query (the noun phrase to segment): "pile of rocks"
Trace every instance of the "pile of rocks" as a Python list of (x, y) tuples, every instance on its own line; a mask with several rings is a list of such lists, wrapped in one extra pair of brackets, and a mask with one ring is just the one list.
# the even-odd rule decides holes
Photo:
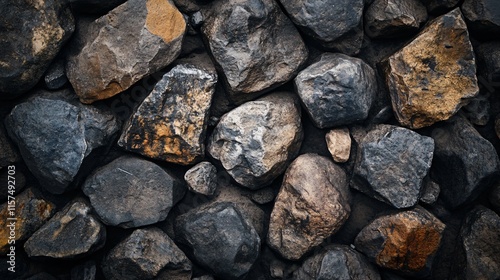
[(0, 99), (0, 190), (0, 279), (299, 279), (496, 279), (500, 273), (500, 106), (500, 41), (500, 5), (495, 0), (330, 0), (127, 0), (100, 1), (90, 0), (1, 1), (0, 6)]

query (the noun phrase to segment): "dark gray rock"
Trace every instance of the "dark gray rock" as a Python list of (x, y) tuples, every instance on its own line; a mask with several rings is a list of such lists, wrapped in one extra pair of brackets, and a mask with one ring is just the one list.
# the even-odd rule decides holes
[(109, 11), (119, 5), (125, 2), (125, 0), (109, 0), (105, 1), (99, 0), (68, 0), (71, 6), (76, 13), (101, 14), (103, 14)]
[(493, 208), (493, 209), (497, 211), (497, 213), (500, 213), (500, 184), (496, 184), (492, 189), (489, 196), (489, 200)]
[(70, 10), (65, 1), (59, 0), (30, 1), (26, 0), (2, 0), (0, 4), (2, 15), (0, 19), (0, 28), (2, 35), (0, 39), (0, 47), (2, 51), (0, 55), (0, 98), (14, 98), (35, 86), (49, 66), (61, 48), (74, 31), (74, 20)]
[(428, 179), (424, 184), (421, 197), (420, 200), (421, 202), (429, 205), (434, 204), (438, 199), (440, 192), (440, 186), (432, 180)]
[(97, 269), (95, 261), (91, 260), (84, 263), (80, 264), (76, 266), (71, 269), (71, 280), (95, 280), (96, 278), (96, 273)]
[(171, 174), (152, 162), (134, 157), (125, 156), (119, 158), (95, 171), (85, 182), (82, 188), (84, 193), (89, 197), (92, 206), (105, 224), (127, 228), (149, 225), (165, 220), (172, 207), (184, 196), (186, 189), (184, 185)]
[(276, 194), (273, 187), (266, 187), (264, 188), (263, 188), (253, 192), (251, 196), (252, 201), (253, 201), (259, 204), (266, 204), (274, 201)]
[(6, 167), (9, 165), (13, 163), (18, 162), (21, 160), (21, 155), (20, 157), (19, 153), (13, 144), (10, 140), (7, 135), (7, 131), (5, 129), (4, 123), (0, 121), (0, 170), (2, 167)]
[(427, 8), (427, 9), (430, 13), (437, 14), (441, 14), (445, 12), (447, 12), (451, 10), (459, 4), (460, 0), (421, 0), (421, 1)]
[(358, 148), (358, 152), (353, 181), (353, 187), (371, 196), (387, 203), (397, 208), (406, 208), (411, 207), (417, 204), (421, 195), (423, 186), (423, 181), (429, 170), (432, 162), (434, 149), (434, 142), (432, 138), (424, 136), (405, 128), (388, 125), (378, 125), (370, 131), (363, 139)]
[(115, 116), (107, 110), (80, 104), (72, 91), (62, 91), (55, 93), (40, 92), (32, 98), (15, 106), (6, 119), (6, 127), (11, 137), (17, 143), (24, 161), (30, 170), (37, 178), (45, 189), (56, 194), (61, 194), (67, 190), (80, 168), (84, 159), (96, 148), (106, 145), (110, 139), (118, 130), (118, 126)]
[(316, 126), (320, 128), (325, 128), (349, 124), (363, 120), (367, 117), (377, 90), (377, 83), (374, 70), (360, 59), (347, 56), (343, 54), (323, 54), (318, 62), (314, 63), (299, 73), (295, 80), (295, 87), (304, 105)]
[(62, 88), (68, 81), (65, 71), (65, 63), (63, 59), (57, 59), (55, 60), (54, 60), (45, 73), (44, 77), (44, 81), (47, 88), (51, 90), (56, 90)]
[(491, 107), (489, 99), (489, 93), (480, 92), (479, 95), (471, 99), (469, 103), (463, 107), (463, 111), (465, 115), (473, 125), (485, 126), (489, 122), (490, 118), (490, 113)]
[(186, 256), (164, 232), (157, 228), (147, 228), (145, 229), (137, 229), (129, 236), (122, 241), (110, 251), (102, 265), (106, 279), (115, 280), (169, 279), (174, 280), (190, 280), (192, 264)]
[(57, 278), (48, 273), (44, 272), (40, 272), (42, 273), (38, 273), (30, 277), (26, 278), (26, 280), (57, 280)]
[(190, 169), (185, 173), (184, 178), (187, 183), (189, 190), (195, 193), (201, 194), (209, 196), (214, 195), (217, 187), (217, 169), (212, 163), (208, 162), (201, 162)]
[(225, 279), (238, 279), (248, 272), (259, 255), (260, 246), (261, 242), (258, 234), (252, 225), (248, 223), (234, 204), (230, 202), (220, 202), (198, 207), (178, 217), (176, 221), (176, 234), (181, 242), (189, 246), (193, 250), (193, 255), (197, 262), (208, 268), (212, 271), (219, 277)]
[(492, 42), (487, 42), (480, 45), (475, 49), (478, 67), (479, 80), (486, 88), (490, 92), (494, 91), (493, 85), (497, 86), (500, 81), (500, 41), (494, 41)]
[(206, 39), (209, 49), (222, 73), (231, 98), (238, 103), (250, 100), (292, 79), (302, 64), (306, 61), (308, 52), (296, 28), (280, 9), (277, 3), (272, 0), (236, 0), (232, 1), (216, 0), (202, 13), (205, 20), (201, 30)]
[(500, 6), (496, 0), (465, 0), (462, 5), (461, 8), (465, 17), (469, 20), (469, 23), (471, 30), (489, 38), (493, 35), (499, 36), (500, 32)]

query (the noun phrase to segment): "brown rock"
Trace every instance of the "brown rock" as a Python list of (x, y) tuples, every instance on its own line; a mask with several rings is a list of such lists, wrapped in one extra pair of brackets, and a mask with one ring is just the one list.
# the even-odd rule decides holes
[(328, 149), (332, 156), (334, 161), (341, 163), (345, 162), (349, 159), (351, 146), (351, 140), (348, 128), (343, 128), (339, 129), (334, 129), (327, 133), (325, 137), (327, 144)]

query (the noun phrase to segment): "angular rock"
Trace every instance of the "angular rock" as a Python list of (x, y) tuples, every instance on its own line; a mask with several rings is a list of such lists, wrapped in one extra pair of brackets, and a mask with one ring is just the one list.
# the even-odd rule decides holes
[(152, 162), (135, 157), (123, 156), (100, 168), (87, 178), (81, 190), (90, 198), (91, 204), (103, 222), (108, 225), (129, 228), (153, 224), (165, 220), (172, 207), (184, 196), (186, 188), (171, 174)]
[(130, 151), (136, 152), (151, 158), (185, 165), (194, 163), (205, 157), (205, 147), (204, 143), (210, 108), (217, 80), (215, 69), (194, 64), (188, 63), (178, 65), (168, 72), (155, 86), (153, 90), (133, 114), (126, 125), (118, 142), (120, 146)]
[(351, 144), (351, 140), (348, 128), (342, 128), (340, 129), (335, 129), (328, 132), (325, 136), (326, 141), (328, 149), (332, 156), (334, 161), (340, 163), (347, 162), (350, 156)]
[(127, 89), (145, 76), (158, 71), (172, 62), (179, 55), (186, 26), (183, 16), (170, 1), (156, 0), (129, 0), (93, 22), (80, 36), (82, 41), (79, 45), (75, 46), (76, 52), (68, 58), (66, 68), (68, 78), (80, 99), (84, 103), (91, 103), (95, 101), (111, 97)]
[(31, 1), (25, 0), (5, 0), (0, 3), (2, 14), (0, 21), (0, 29), (2, 33), (0, 40), (0, 47), (2, 51), (0, 55), (0, 98), (14, 98), (34, 87), (43, 75), (61, 48), (74, 31), (74, 20), (66, 1), (58, 0)]
[(438, 199), (440, 192), (440, 187), (438, 184), (433, 181), (429, 180), (427, 180), (427, 181), (424, 185), (421, 196), (420, 201), (426, 204), (430, 205), (435, 203)]
[(464, 105), (479, 92), (476, 75), (476, 68), (474, 54), (469, 38), (466, 24), (459, 9), (456, 9), (435, 19), (423, 29), (415, 39), (384, 61), (383, 66), (386, 78), (386, 82), (389, 89), (395, 114), (398, 120), (402, 125), (416, 129), (431, 125), (436, 122), (445, 120), (451, 117)]
[(460, 0), (421, 0), (421, 1), (427, 8), (427, 9), (430, 13), (441, 14), (450, 10), (455, 7), (459, 4)]
[(37, 94), (32, 98), (15, 106), (6, 119), (6, 128), (19, 147), (22, 156), (27, 166), (40, 182), (43, 187), (52, 193), (60, 194), (68, 190), (71, 183), (81, 167), (83, 161), (94, 149), (107, 144), (113, 134), (118, 131), (118, 125), (115, 116), (110, 112), (104, 109), (83, 105), (74, 98), (74, 93), (70, 91), (63, 91), (55, 93), (42, 92)]
[(328, 53), (321, 56), (319, 61), (311, 65), (299, 73), (295, 80), (295, 87), (308, 113), (316, 126), (320, 128), (325, 128), (349, 124), (363, 120), (367, 117), (377, 90), (377, 83), (374, 70), (360, 59), (347, 56), (343, 54), (332, 54)]
[(109, 252), (103, 264), (103, 271), (107, 279), (117, 280), (148, 279), (160, 279), (187, 280), (191, 279), (191, 271), (192, 265), (190, 261), (168, 236), (166, 233), (157, 228), (147, 228), (145, 229), (136, 229), (132, 234), (122, 241)]
[(248, 223), (234, 204), (230, 202), (218, 202), (196, 208), (178, 217), (176, 221), (176, 234), (181, 242), (189, 246), (193, 252), (194, 257), (199, 263), (213, 271), (218, 277), (226, 279), (238, 279), (248, 272), (259, 255), (261, 241), (258, 234), (252, 225)]
[(98, 0), (68, 0), (73, 10), (79, 13), (100, 14), (105, 13), (126, 1), (124, 0), (110, 0), (106, 1)]
[(472, 31), (476, 31), (490, 37), (493, 35), (499, 36), (500, 32), (500, 7), (497, 1), (493, 0), (465, 0), (462, 5), (461, 8), (465, 17), (469, 20)]
[(388, 125), (379, 125), (374, 128), (364, 137), (359, 146), (353, 181), (353, 187), (375, 198), (385, 202), (397, 208), (408, 208), (417, 204), (422, 192), (424, 178), (430, 169), (433, 157), (434, 147), (434, 142), (432, 138), (426, 136), (422, 136), (415, 132), (405, 128)]
[(184, 178), (187, 183), (189, 190), (195, 193), (201, 194), (209, 196), (214, 195), (215, 191), (217, 187), (217, 169), (212, 163), (208, 162), (201, 162), (190, 169), (185, 173)]
[(63, 59), (56, 59), (49, 67), (46, 72), (44, 76), (44, 81), (47, 88), (51, 90), (56, 90), (62, 88), (68, 81), (65, 71), (65, 63)]
[(280, 9), (277, 3), (272, 0), (241, 0), (227, 1), (219, 0), (214, 2), (202, 13), (205, 20), (201, 30), (206, 39), (209, 49), (222, 73), (230, 95), (234, 102), (241, 103), (252, 99), (290, 80), (307, 58), (308, 53), (307, 49), (295, 27)]
[(440, 245), (445, 225), (425, 209), (418, 206), (416, 208), (394, 214), (387, 215), (377, 218), (364, 228), (360, 232), (355, 240), (356, 249), (365, 254), (371, 261), (384, 268), (395, 270), (405, 275), (420, 277), (429, 274), (434, 256)]
[(295, 158), (299, 151), (303, 136), (301, 120), (301, 112), (298, 100), (291, 93), (275, 93), (254, 101), (248, 102), (225, 114), (217, 125), (209, 139), (208, 150), (211, 156), (221, 162), (223, 166), (236, 182), (250, 189), (258, 189), (270, 184), (275, 178), (284, 172), (289, 162)]
[(106, 239), (106, 228), (91, 213), (91, 207), (85, 202), (80, 199), (69, 204), (56, 214), (26, 241), (24, 248), (29, 257), (45, 257), (57, 259), (70, 259), (82, 257), (92, 253), (103, 247)]
[(298, 260), (313, 247), (322, 243), (324, 239), (337, 232), (347, 219), (351, 211), (349, 203), (350, 196), (345, 172), (330, 160), (316, 154), (303, 154), (292, 162), (286, 172), (271, 215), (267, 240), (269, 246), (280, 253), (284, 257), (291, 260)]

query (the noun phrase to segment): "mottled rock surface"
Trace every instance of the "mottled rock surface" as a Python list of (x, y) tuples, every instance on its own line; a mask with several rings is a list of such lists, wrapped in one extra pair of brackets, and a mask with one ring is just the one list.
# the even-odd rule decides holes
[(428, 180), (424, 184), (420, 201), (426, 204), (434, 204), (438, 199), (440, 192), (440, 186), (436, 183), (434, 181)]
[(215, 166), (211, 163), (206, 161), (207, 162), (202, 162), (196, 165), (190, 169), (185, 173), (184, 178), (187, 183), (189, 190), (196, 193), (205, 195), (209, 196), (213, 195), (217, 187), (217, 170)]
[(325, 136), (325, 141), (326, 139), (328, 149), (334, 160), (336, 162), (342, 163), (348, 161), (350, 156), (351, 144), (351, 140), (348, 128), (341, 128), (339, 129), (335, 129), (328, 132)]
[(500, 6), (497, 1), (493, 0), (465, 0), (461, 7), (465, 17), (470, 21), (470, 25), (472, 30), (482, 33), (486, 36), (490, 36), (494, 34), (498, 36), (500, 33)]

